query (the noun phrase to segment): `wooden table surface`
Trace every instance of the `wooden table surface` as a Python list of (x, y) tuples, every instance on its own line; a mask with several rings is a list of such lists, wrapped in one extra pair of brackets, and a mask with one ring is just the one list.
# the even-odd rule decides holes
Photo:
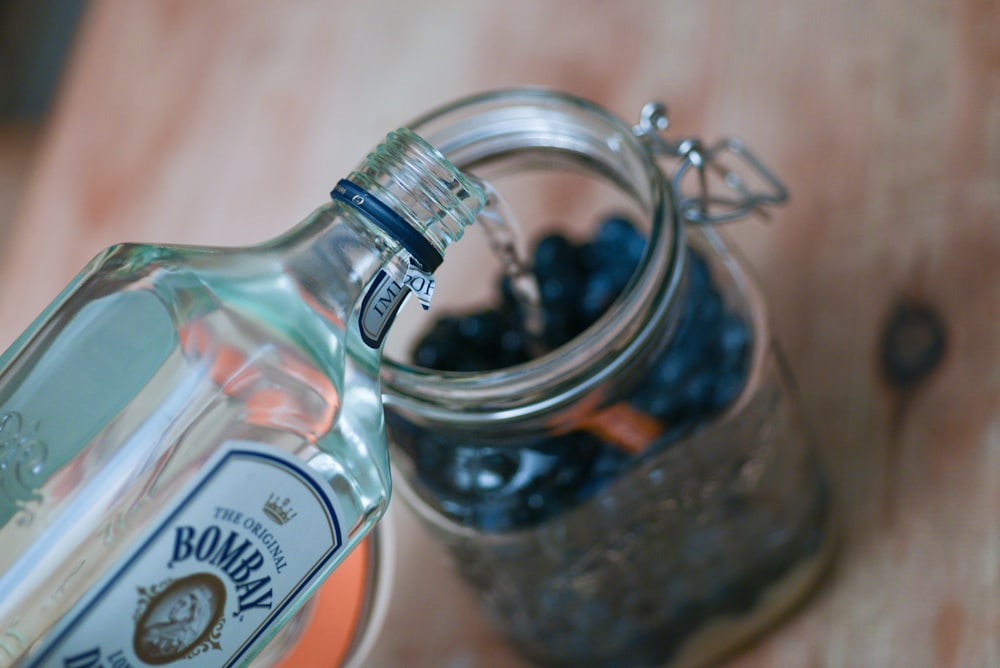
[[(92, 4), (17, 225), (5, 247), (0, 278), (0, 338), (8, 343), (92, 255), (108, 244), (126, 240), (236, 245), (275, 236), (324, 200), (332, 182), (352, 168), (385, 133), (435, 105), (475, 92), (518, 84), (545, 84), (592, 99), (631, 120), (649, 98), (667, 101), (676, 133), (709, 139), (730, 133), (744, 138), (787, 181), (794, 199), (767, 224), (749, 222), (730, 229), (763, 283), (807, 413), (833, 477), (844, 537), (836, 569), (821, 591), (789, 621), (728, 663), (732, 666), (931, 667), (1000, 666), (1000, 8), (996, 0), (772, 0), (737, 2), (515, 0), (412, 2), (115, 1)], [(397, 502), (397, 571), (390, 609), (370, 662), (374, 666), (474, 668), (523, 665), (483, 619), (434, 543)], [(888, 324), (900, 309), (923, 309), (941, 324), (945, 355), (921, 380), (901, 384), (885, 376), (881, 357)], [(926, 332), (917, 332), (896, 352), (918, 354)]]

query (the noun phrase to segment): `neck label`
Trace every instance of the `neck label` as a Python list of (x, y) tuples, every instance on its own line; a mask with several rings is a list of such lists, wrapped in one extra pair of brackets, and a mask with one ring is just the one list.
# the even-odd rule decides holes
[(435, 286), (434, 276), (411, 265), (401, 283), (395, 280), (384, 270), (379, 272), (362, 301), (359, 323), (361, 337), (367, 345), (373, 348), (380, 347), (400, 307), (411, 292), (416, 296), (425, 310), (429, 309)]

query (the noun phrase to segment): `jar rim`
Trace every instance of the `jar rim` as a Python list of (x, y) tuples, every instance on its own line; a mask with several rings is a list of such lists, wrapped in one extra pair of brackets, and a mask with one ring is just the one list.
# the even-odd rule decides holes
[[(515, 366), (483, 372), (444, 372), (422, 368), (384, 356), (381, 375), (385, 405), (417, 422), (446, 424), (453, 428), (481, 429), (485, 425), (520, 425), (529, 430), (540, 419), (552, 428), (560, 410), (569, 407), (598, 408), (607, 398), (602, 394), (609, 381), (623, 375), (675, 323), (684, 266), (684, 229), (677, 199), (650, 149), (619, 116), (590, 101), (571, 94), (542, 87), (521, 87), (490, 91), (455, 100), (418, 117), (407, 126), (439, 150), (462, 171), (522, 151), (586, 160), (586, 167), (611, 180), (642, 207), (650, 225), (646, 249), (625, 290), (596, 322), (565, 344), (537, 358)], [(635, 173), (623, 174), (627, 166)]]

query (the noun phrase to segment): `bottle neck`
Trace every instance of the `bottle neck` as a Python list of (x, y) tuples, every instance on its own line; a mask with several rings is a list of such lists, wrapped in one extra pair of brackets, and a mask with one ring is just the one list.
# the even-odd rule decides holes
[(285, 271), (294, 277), (332, 317), (346, 322), (371, 289), (373, 282), (389, 280), (402, 283), (408, 269), (414, 267), (429, 273), (440, 261), (446, 248), (461, 237), (466, 226), (473, 222), (486, 200), (482, 191), (434, 148), (410, 130), (404, 128), (390, 134), (347, 178), (338, 183), (331, 194), (333, 201), (320, 208), (293, 230), (269, 246), (283, 249)]
[[(441, 255), (447, 246), (461, 238), (465, 227), (472, 223), (485, 203), (485, 194), (438, 151), (412, 131), (402, 128), (387, 137), (347, 179), (334, 190), (333, 197), (352, 204), (386, 230), (406, 247), (411, 229), (419, 234), (414, 236)], [(407, 225), (401, 230), (393, 227), (393, 214)], [(391, 213), (386, 219), (381, 219), (380, 210), (384, 207)], [(348, 184), (353, 186), (348, 193), (340, 192), (341, 186)], [(365, 192), (374, 197), (374, 207), (370, 200), (365, 200)], [(411, 255), (417, 250), (408, 248)]]

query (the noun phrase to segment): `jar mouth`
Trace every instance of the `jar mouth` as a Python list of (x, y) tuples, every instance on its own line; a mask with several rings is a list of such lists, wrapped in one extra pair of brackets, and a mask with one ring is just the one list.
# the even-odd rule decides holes
[(418, 367), (385, 355), (381, 372), (385, 405), (419, 423), (446, 423), (453, 428), (481, 429), (488, 424), (522, 425), (529, 430), (541, 419), (550, 428), (558, 428), (560, 408), (596, 408), (605, 402), (604, 392), (614, 379), (645, 358), (650, 347), (667, 338), (665, 330), (675, 323), (684, 259), (684, 231), (675, 196), (647, 146), (620, 117), (583, 98), (544, 88), (517, 88), (494, 91), (457, 100), (414, 120), (407, 126), (436, 148), (459, 169), (490, 182), (493, 177), (529, 170), (566, 170), (594, 176), (614, 186), (639, 207), (649, 227), (645, 252), (623, 293), (593, 325), (563, 345), (523, 364), (484, 372), (444, 372)]

